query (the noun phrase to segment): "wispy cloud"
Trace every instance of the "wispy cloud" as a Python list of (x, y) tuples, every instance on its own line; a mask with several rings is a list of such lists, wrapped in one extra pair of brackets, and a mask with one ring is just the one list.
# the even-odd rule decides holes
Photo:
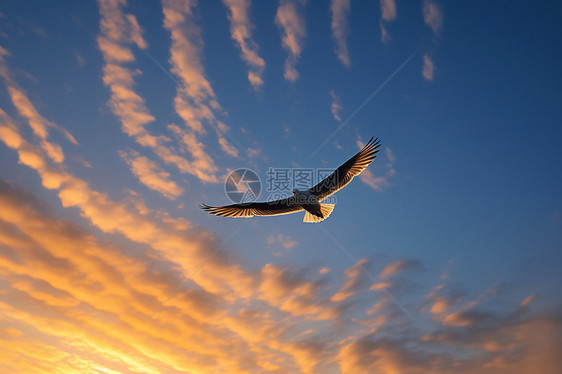
[(249, 68), (248, 78), (252, 86), (255, 90), (259, 90), (264, 85), (263, 76), (265, 65), (265, 61), (258, 54), (258, 46), (252, 36), (252, 32), (253, 26), (250, 20), (250, 10), (251, 0), (223, 0), (229, 11), (230, 30), (232, 39), (235, 40), (241, 51), (242, 59), (245, 61)]
[(284, 248), (288, 249), (292, 248), (298, 244), (298, 242), (289, 236), (283, 234), (279, 234), (277, 235), (272, 235), (268, 236), (267, 241), (268, 245), (272, 245), (277, 243), (282, 245)]
[(339, 114), (343, 108), (341, 104), (340, 98), (336, 94), (332, 89), (330, 92), (331, 100), (332, 98), (331, 111), (333, 116), (336, 120), (341, 122), (341, 118)]
[(388, 278), (402, 272), (420, 267), (420, 262), (416, 260), (407, 260), (401, 259), (403, 260), (398, 260), (391, 263), (384, 268), (379, 276), (381, 278)]
[[(138, 48), (146, 49), (147, 45), (142, 36), (142, 30), (134, 15), (123, 12), (122, 8), (126, 2), (115, 0), (104, 0), (99, 2), (101, 18), (100, 23), (100, 34), (97, 39), (99, 47), (104, 57), (103, 78), (104, 84), (109, 87), (111, 94), (109, 105), (115, 115), (119, 117), (124, 132), (135, 139), (137, 143), (150, 149), (167, 164), (174, 165), (180, 172), (194, 175), (204, 182), (218, 182), (217, 176), (218, 168), (201, 143), (191, 134), (189, 138), (181, 136), (179, 139), (194, 159), (189, 160), (177, 154), (169, 143), (173, 140), (167, 135), (154, 135), (147, 130), (146, 126), (155, 120), (142, 97), (135, 90), (135, 77), (141, 72), (137, 69), (132, 69), (125, 65), (135, 60), (131, 47), (135, 44)], [(204, 133), (200, 118), (207, 118), (209, 112), (207, 107), (194, 108), (181, 97), (176, 97), (175, 103), (179, 116), (185, 119), (192, 132)], [(207, 81), (196, 78), (196, 82), (212, 92)], [(172, 47), (174, 51), (182, 49), (175, 43)], [(172, 57), (177, 56), (178, 53), (172, 53)], [(181, 34), (180, 30), (176, 30), (176, 34)], [(223, 142), (223, 148), (228, 144)]]
[(422, 71), (422, 75), (426, 80), (431, 81), (433, 80), (434, 72), (434, 68), (435, 70), (434, 64), (431, 58), (426, 54), (423, 57), (424, 64), (423, 65)]
[(335, 52), (339, 59), (345, 67), (351, 66), (351, 61), (349, 55), (347, 44), (347, 36), (349, 29), (347, 14), (350, 9), (350, 0), (332, 0), (330, 8), (332, 13), (332, 20), (331, 25), (333, 38), (336, 44)]
[(9, 95), (10, 99), (20, 115), (24, 118), (32, 130), (34, 135), (39, 139), (39, 143), (42, 148), (53, 161), (61, 164), (64, 160), (64, 153), (61, 146), (49, 140), (49, 128), (53, 128), (59, 130), (73, 145), (78, 145), (76, 139), (65, 129), (56, 125), (39, 114), (35, 107), (29, 100), (25, 91), (13, 80), (10, 72), (6, 64), (5, 59), (10, 54), (3, 48), (0, 52), (0, 75), (3, 79)]
[(179, 196), (183, 193), (183, 189), (170, 179), (170, 174), (166, 172), (155, 162), (133, 150), (129, 150), (128, 152), (123, 151), (119, 152), (120, 156), (124, 159), (131, 168), (132, 173), (139, 179), (139, 181), (148, 187), (160, 193), (164, 196), (172, 200)]
[(521, 302), (521, 306), (523, 306), (524, 307), (529, 305), (535, 299), (536, 295), (534, 293), (526, 298)]
[(443, 17), (442, 11), (435, 2), (428, 0), (424, 0), (423, 5), (423, 11), (424, 21), (432, 30), (437, 37), (442, 27)]
[(368, 259), (360, 259), (358, 262), (345, 270), (344, 273), (346, 280), (338, 292), (331, 296), (331, 300), (336, 302), (340, 302), (348, 299), (353, 296), (360, 291), (361, 288), (366, 288), (367, 284), (366, 279), (362, 277), (363, 273), (363, 268), (368, 267), (370, 263)]
[(275, 21), (281, 33), (282, 45), (287, 52), (288, 56), (285, 61), (285, 67), (284, 78), (294, 83), (298, 79), (299, 74), (295, 66), (301, 54), (306, 33), (304, 14), (304, 10), (305, 0), (280, 0), (279, 6), (276, 14)]
[(395, 0), (380, 0), (381, 16), (381, 20), (380, 18), (379, 24), (381, 31), (381, 40), (384, 44), (388, 44), (390, 42), (391, 38), (387, 30), (386, 29), (385, 24), (390, 22), (394, 20), (397, 16), (396, 5)]
[(207, 79), (202, 61), (202, 50), (203, 44), (200, 27), (196, 24), (194, 15), (195, 3), (173, 1), (163, 0), (164, 26), (170, 33), (171, 39), (170, 56), (171, 70), (177, 77), (180, 83), (176, 89), (176, 96), (174, 100), (176, 112), (183, 120), (187, 127), (185, 136), (182, 136), (187, 149), (195, 159), (193, 163), (198, 174), (207, 177), (207, 181), (217, 182), (216, 173), (218, 169), (197, 137), (207, 134), (203, 123), (209, 124), (215, 131), (222, 149), (231, 156), (237, 156), (238, 152), (227, 140), (225, 136), (228, 132), (228, 127), (216, 118), (213, 112), (221, 109), (213, 89)]

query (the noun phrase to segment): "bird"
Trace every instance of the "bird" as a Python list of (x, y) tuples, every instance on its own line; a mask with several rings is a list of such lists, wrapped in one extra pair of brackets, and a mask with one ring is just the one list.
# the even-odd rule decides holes
[(334, 209), (334, 204), (320, 203), (325, 199), (334, 194), (349, 184), (353, 178), (362, 173), (373, 161), (379, 151), (381, 143), (379, 139), (371, 138), (359, 152), (344, 163), (322, 181), (307, 190), (294, 189), (292, 192), (293, 196), (269, 202), (251, 202), (215, 207), (204, 204), (199, 204), (200, 208), (211, 214), (222, 217), (247, 218), (257, 216), (274, 216), (294, 213), (305, 210), (304, 223), (318, 223), (329, 217)]

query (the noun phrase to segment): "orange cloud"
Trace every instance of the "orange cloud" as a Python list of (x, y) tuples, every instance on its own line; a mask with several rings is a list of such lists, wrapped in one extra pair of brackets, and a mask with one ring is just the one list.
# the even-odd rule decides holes
[(536, 295), (535, 296), (534, 294), (529, 296), (522, 301), (520, 305), (523, 307), (527, 306), (535, 299)]
[(343, 108), (341, 104), (340, 99), (335, 93), (333, 90), (329, 92), (332, 100), (331, 111), (333, 116), (337, 121), (341, 121), (341, 118), (339, 114)]
[(303, 10), (305, 1), (281, 0), (275, 18), (275, 22), (281, 32), (282, 46), (287, 51), (288, 56), (285, 61), (285, 67), (284, 78), (291, 82), (295, 82), (298, 78), (299, 74), (295, 67), (303, 48), (303, 41), (306, 35), (306, 31)]
[(384, 268), (379, 276), (381, 278), (386, 278), (397, 274), (406, 270), (414, 268), (419, 267), (419, 261), (413, 260), (406, 260), (402, 259), (404, 260), (399, 260), (395, 261), (388, 265)]
[[(38, 172), (46, 189), (57, 189), (63, 206), (79, 208), (81, 216), (106, 233), (122, 233), (134, 246), (138, 244), (151, 248), (146, 253), (126, 254), (98, 245), (91, 236), (78, 240), (84, 232), (79, 229), (69, 229), (67, 224), (50, 217), (43, 219), (39, 213), (21, 206), (13, 192), (1, 203), (0, 230), (6, 224), (29, 237), (26, 241), (2, 230), (0, 243), (13, 243), (11, 250), (0, 253), (0, 266), (22, 276), (33, 268), (32, 278), (48, 281), (56, 290), (45, 292), (50, 287), (34, 290), (43, 282), (27, 279), (16, 281), (11, 289), (20, 290), (7, 296), (9, 306), (16, 299), (21, 300), (17, 307), (8, 307), (8, 315), (21, 321), (29, 320), (40, 333), (68, 347), (73, 344), (64, 337), (81, 340), (81, 349), (75, 353), (83, 361), (80, 367), (103, 363), (100, 367), (118, 371), (138, 371), (140, 367), (156, 372), (163, 367), (207, 372), (213, 367), (228, 366), (230, 372), (243, 372), (240, 365), (252, 365), (263, 368), (280, 366), (274, 364), (287, 346), (278, 335), (265, 334), (262, 340), (247, 340), (247, 361), (232, 353), (232, 333), (242, 333), (240, 322), (224, 315), (230, 311), (226, 306), (255, 295), (257, 300), (265, 301), (264, 308), (312, 320), (333, 320), (339, 314), (335, 306), (319, 296), (320, 284), (293, 274), (290, 270), (266, 266), (261, 273), (243, 271), (222, 252), (200, 269), (197, 279), (190, 282), (196, 287), (176, 294), (159, 310), (154, 320), (150, 315), (169, 296), (194, 265), (202, 263), (217, 243), (209, 234), (196, 230), (185, 220), (171, 218), (162, 212), (153, 212), (145, 206), (113, 201), (106, 195), (92, 190), (87, 183), (47, 162), (40, 149), (22, 140), (18, 142), (5, 142), (18, 152), (21, 160)], [(71, 308), (54, 321), (48, 312), (44, 318), (36, 316), (34, 311), (57, 307)], [(13, 138), (12, 125), (1, 122), (0, 127), (3, 141)], [(272, 317), (266, 317), (262, 322), (276, 331), (284, 329), (285, 322), (273, 322)], [(292, 362), (282, 363), (281, 367), (292, 367), (296, 361), (305, 366), (298, 351), (289, 352)], [(272, 347), (271, 361), (255, 359), (264, 356), (260, 346)], [(39, 365), (37, 356), (26, 361), (31, 368)], [(203, 327), (210, 317), (216, 319), (216, 327)], [(170, 327), (170, 320), (186, 321), (184, 326), (176, 322)], [(21, 249), (30, 247), (29, 256)], [(22, 300), (19, 291), (28, 293)], [(104, 332), (92, 334), (92, 328)], [(160, 339), (157, 346), (153, 345), (154, 339)], [(112, 316), (118, 316), (118, 322), (113, 322)], [(19, 199), (28, 204), (29, 198)], [(178, 333), (184, 337), (177, 342)], [(49, 296), (53, 291), (60, 296)], [(81, 326), (91, 326), (89, 331)], [(87, 306), (87, 313), (80, 312)]]
[[(138, 144), (153, 149), (156, 155), (167, 164), (174, 165), (180, 172), (194, 175), (206, 182), (218, 183), (216, 175), (217, 169), (212, 159), (204, 150), (200, 142), (194, 141), (187, 143), (187, 148), (195, 160), (190, 161), (176, 154), (168, 144), (172, 139), (163, 135), (156, 136), (148, 132), (145, 126), (154, 121), (154, 117), (146, 106), (144, 100), (134, 89), (134, 76), (139, 75), (140, 71), (128, 68), (123, 64), (133, 62), (135, 58), (131, 48), (132, 44), (144, 49), (148, 47), (142, 36), (142, 30), (134, 15), (122, 12), (125, 1), (109, 0), (104, 0), (99, 2), (101, 15), (100, 26), (100, 35), (98, 39), (98, 45), (104, 57), (103, 78), (104, 83), (111, 90), (111, 98), (109, 105), (115, 115), (119, 117), (124, 132), (135, 139)], [(199, 117), (209, 117), (203, 109), (194, 109), (190, 106), (182, 110), (184, 102), (176, 98), (176, 108), (183, 119), (194, 117), (186, 122), (203, 132)], [(234, 151), (229, 144), (222, 141), (220, 145), (233, 155)]]
[(280, 243), (284, 248), (289, 249), (297, 245), (299, 243), (295, 240), (294, 240), (289, 236), (288, 236), (281, 234), (276, 235), (278, 236), (272, 235), (271, 235), (267, 238), (267, 242), (269, 246), (275, 243)]
[(148, 187), (160, 193), (164, 196), (172, 200), (179, 196), (183, 193), (183, 189), (177, 185), (174, 181), (170, 180), (170, 174), (161, 169), (154, 161), (150, 160), (146, 157), (142, 156), (137, 152), (129, 149), (129, 152), (120, 152), (121, 157), (128, 163), (133, 173), (139, 180), (142, 183)]
[(443, 16), (441, 9), (437, 5), (437, 4), (429, 0), (425, 0), (423, 4), (423, 11), (424, 21), (432, 30), (436, 36), (438, 35), (441, 28), (442, 28)]
[(332, 13), (332, 18), (331, 25), (333, 38), (336, 43), (336, 47), (335, 52), (339, 59), (345, 67), (349, 67), (351, 64), (346, 40), (349, 26), (348, 24), (347, 15), (350, 9), (350, 0), (332, 0), (330, 8)]
[(381, 30), (381, 40), (384, 44), (388, 44), (390, 42), (391, 38), (387, 30), (386, 31), (385, 23), (391, 22), (391, 21), (395, 20), (397, 13), (396, 8), (396, 4), (394, 0), (380, 0), (381, 18), (379, 22), (379, 26)]
[(226, 140), (225, 135), (230, 133), (228, 127), (216, 118), (212, 111), (221, 109), (210, 83), (206, 78), (201, 56), (203, 43), (200, 36), (201, 31), (194, 18), (195, 3), (182, 3), (175, 1), (163, 1), (164, 27), (170, 32), (172, 43), (170, 49), (170, 62), (172, 66), (171, 71), (178, 77), (180, 84), (177, 88), (177, 93), (174, 99), (176, 113), (184, 120), (188, 130), (182, 130), (184, 143), (194, 159), (193, 166), (197, 175), (202, 175), (206, 177), (205, 181), (218, 182), (215, 174), (217, 170), (213, 160), (206, 152), (201, 142), (195, 137), (206, 132), (203, 126), (204, 121), (213, 127), (218, 137), (221, 148), (230, 156), (237, 157), (239, 151)]
[(64, 155), (61, 146), (48, 140), (49, 134), (48, 128), (54, 128), (60, 131), (74, 145), (78, 144), (75, 138), (65, 129), (59, 127), (46, 119), (38, 113), (34, 105), (30, 102), (25, 93), (12, 78), (4, 59), (4, 56), (10, 56), (5, 50), (3, 53), (0, 53), (0, 75), (4, 80), (8, 93), (12, 102), (20, 115), (25, 119), (35, 135), (39, 138), (39, 144), (51, 159), (58, 163), (64, 162)]
[(229, 11), (230, 30), (232, 39), (235, 40), (241, 52), (242, 59), (245, 61), (249, 68), (248, 78), (252, 86), (255, 90), (259, 90), (264, 83), (263, 78), (265, 67), (265, 61), (258, 54), (258, 47), (252, 37), (251, 32), (253, 26), (250, 20), (250, 16), (249, 12), (251, 3), (250, 0), (223, 0)]
[(435, 69), (434, 64), (430, 57), (426, 54), (425, 54), (423, 58), (424, 63), (422, 71), (422, 75), (426, 80), (431, 81), (433, 80), (434, 72)]

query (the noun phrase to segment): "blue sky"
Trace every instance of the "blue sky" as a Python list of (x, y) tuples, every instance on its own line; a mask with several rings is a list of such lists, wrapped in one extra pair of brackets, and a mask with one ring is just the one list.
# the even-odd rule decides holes
[[(97, 372), (316, 372), (347, 373), (554, 372), (560, 363), (560, 276), (562, 237), (561, 71), (562, 7), (559, 2), (537, 2), (351, 1), (271, 1), (131, 2), (114, 0), (46, 3), (6, 1), (0, 5), (0, 147), (1, 191), (0, 242), (0, 326), (5, 372), (22, 372), (23, 367), (51, 373), (50, 368)], [(254, 169), (264, 184), (260, 200), (268, 199), (265, 184), (268, 168), (335, 168), (353, 155), (372, 135), (382, 140), (381, 151), (368, 170), (338, 194), (335, 211), (321, 226), (302, 223), (302, 213), (271, 218), (229, 219), (207, 215), (196, 204), (225, 205), (224, 180), (230, 171), (240, 168)]]

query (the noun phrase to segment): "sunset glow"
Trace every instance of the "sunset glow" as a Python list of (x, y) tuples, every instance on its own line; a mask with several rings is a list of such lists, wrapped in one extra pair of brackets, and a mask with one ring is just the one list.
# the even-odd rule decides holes
[[(107, 0), (43, 2), (7, 0), (0, 7), (0, 373), (330, 373), (334, 374), (465, 373), (558, 373), (562, 364), (562, 184), (561, 5), (556, 2), (535, 3), (351, 1), (164, 0), (160, 1)], [(336, 167), (356, 153), (374, 135), (383, 142), (373, 164), (336, 196), (334, 213), (320, 224), (304, 224), (302, 212), (278, 217), (227, 218), (208, 215), (196, 204), (231, 205), (225, 180), (245, 194), (255, 186), (232, 177), (232, 171), (245, 167), (260, 177), (259, 201), (292, 192), (298, 174), (303, 184)]]

